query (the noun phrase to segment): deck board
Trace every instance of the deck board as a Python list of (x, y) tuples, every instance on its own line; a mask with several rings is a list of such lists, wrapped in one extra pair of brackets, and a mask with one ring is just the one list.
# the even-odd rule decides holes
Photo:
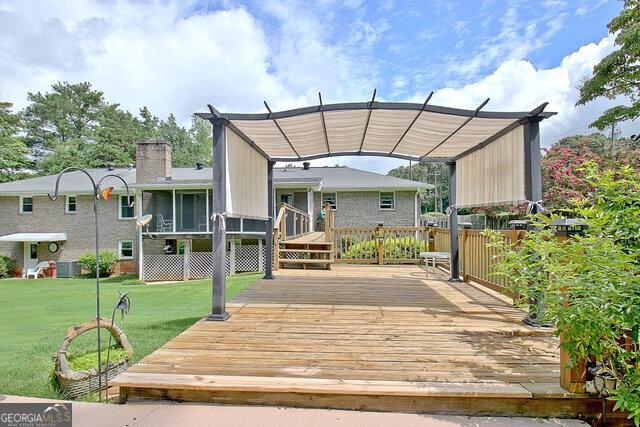
[(281, 243), (292, 244), (321, 244), (325, 245), (334, 243), (330, 242), (325, 241), (325, 232), (312, 232), (305, 235), (295, 238), (284, 241)]
[[(557, 387), (560, 364), (558, 342), (551, 330), (533, 328), (522, 323), (523, 312), (514, 308), (507, 297), (474, 284), (446, 282), (444, 275), (425, 277), (425, 271), (415, 266), (339, 266), (331, 271), (281, 270), (275, 280), (261, 280), (240, 294), (227, 306), (232, 318), (225, 322), (199, 321), (114, 380), (131, 396), (238, 402), (256, 402), (278, 404), (291, 401), (291, 405), (343, 407), (327, 394), (349, 394), (355, 406), (388, 409), (386, 404), (404, 409), (412, 404), (399, 396), (463, 397), (473, 393), (473, 397), (510, 398), (510, 404), (516, 405), (517, 399), (534, 398), (534, 394), (548, 400), (571, 399), (569, 395)], [(390, 401), (376, 400), (357, 400), (356, 396), (365, 394), (385, 395)], [(549, 410), (548, 416), (575, 409), (564, 402), (556, 412)], [(303, 392), (314, 398), (288, 397), (286, 392)], [(446, 406), (451, 413), (465, 413), (463, 408), (454, 409), (448, 400)], [(575, 410), (586, 411), (584, 400), (577, 399), (583, 405)], [(536, 414), (546, 414), (541, 408)]]

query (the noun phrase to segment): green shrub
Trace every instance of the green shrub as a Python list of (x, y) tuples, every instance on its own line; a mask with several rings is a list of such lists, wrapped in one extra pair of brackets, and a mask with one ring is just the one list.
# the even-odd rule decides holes
[(0, 278), (5, 278), (13, 276), (13, 270), (16, 266), (16, 260), (13, 259), (3, 254), (0, 254)]
[[(114, 266), (118, 259), (117, 255), (114, 251), (106, 250), (100, 250), (100, 277), (107, 277), (113, 270)], [(82, 269), (89, 271), (91, 275), (95, 276), (96, 272), (96, 261), (95, 252), (89, 252), (79, 256), (78, 263)]]
[[(392, 237), (386, 237), (384, 240), (384, 255), (385, 259), (419, 259), (419, 253), (428, 250), (428, 242), (419, 240), (414, 237), (404, 237), (400, 238)], [(341, 258), (346, 259), (374, 259), (378, 258), (379, 249), (379, 243), (377, 239), (373, 238), (372, 239), (353, 244), (351, 240), (345, 240), (341, 241), (342, 247)]]
[[(640, 370), (638, 366), (640, 354), (640, 173), (626, 166), (617, 171), (599, 171), (595, 165), (587, 163), (583, 170), (591, 191), (587, 198), (570, 202), (569, 215), (579, 218), (587, 227), (583, 234), (564, 240), (556, 239), (552, 222), (558, 217), (539, 214), (529, 218), (536, 231), (528, 233), (516, 246), (504, 240), (497, 232), (486, 231), (493, 238), (490, 246), (497, 249), (500, 254), (493, 274), (509, 278), (512, 290), (523, 297), (519, 302), (526, 306), (537, 296), (545, 306), (545, 319), (555, 323), (557, 335), (562, 334), (562, 346), (570, 355), (572, 364), (595, 360), (611, 376), (617, 380), (618, 387), (609, 399), (615, 401), (615, 408), (628, 412), (636, 424), (640, 426)], [(625, 338), (632, 343), (627, 350), (619, 344)]]

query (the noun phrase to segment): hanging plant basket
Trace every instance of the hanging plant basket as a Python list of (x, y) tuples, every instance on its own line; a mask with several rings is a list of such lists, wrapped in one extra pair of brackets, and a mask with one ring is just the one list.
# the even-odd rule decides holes
[[(54, 373), (57, 380), (63, 391), (73, 398), (81, 396), (89, 393), (98, 391), (98, 373), (96, 368), (92, 368), (87, 370), (77, 371), (71, 369), (67, 356), (67, 351), (70, 344), (73, 340), (82, 334), (93, 329), (97, 329), (98, 325), (97, 318), (89, 322), (75, 326), (69, 329), (63, 343), (60, 348), (53, 357), (54, 363)], [(103, 388), (106, 383), (106, 377), (110, 380), (118, 374), (126, 370), (129, 366), (130, 358), (133, 350), (125, 333), (116, 325), (111, 326), (109, 320), (102, 318), (100, 320), (100, 328), (108, 330), (119, 345), (126, 351), (127, 355), (124, 359), (119, 360), (114, 363), (110, 362), (108, 371), (104, 363), (101, 368), (102, 382)]]

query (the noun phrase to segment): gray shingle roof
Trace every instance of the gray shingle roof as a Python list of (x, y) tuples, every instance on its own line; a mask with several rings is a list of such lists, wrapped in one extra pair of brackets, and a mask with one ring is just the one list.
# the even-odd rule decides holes
[(323, 191), (324, 190), (355, 189), (378, 189), (382, 188), (391, 189), (405, 189), (409, 190), (434, 188), (431, 184), (394, 177), (342, 166), (334, 167), (311, 167), (307, 170), (300, 168), (274, 168), (274, 182), (299, 182), (307, 178), (311, 183), (320, 178)]
[[(30, 178), (0, 184), (0, 194), (53, 194), (55, 190), (55, 186), (57, 175), (42, 176)], [(61, 194), (73, 194), (92, 193), (91, 185), (88, 178), (84, 173), (77, 171), (73, 171), (67, 173), (62, 176), (59, 189)], [(105, 168), (98, 169), (87, 169), (89, 173), (96, 182), (108, 174), (116, 174), (120, 176), (130, 185), (135, 184), (135, 169), (123, 168), (117, 168), (113, 171), (109, 171)], [(108, 178), (103, 182), (108, 186), (112, 186), (116, 189), (125, 188), (120, 180), (112, 178)]]
[[(411, 190), (429, 188), (434, 187), (430, 184), (403, 179), (347, 167), (312, 167), (307, 170), (300, 168), (274, 168), (274, 183), (307, 183), (311, 185), (321, 185), (324, 190), (346, 189), (404, 189)], [(57, 175), (48, 175), (4, 183), (0, 183), (0, 194), (53, 194)], [(204, 168), (200, 170), (194, 168), (173, 168), (171, 181), (159, 180), (157, 184), (170, 186), (187, 185), (210, 185), (212, 178), (212, 168)], [(83, 173), (75, 171), (64, 175), (60, 182), (60, 190), (61, 194), (86, 193), (91, 193), (89, 181)], [(131, 187), (135, 185), (135, 169), (123, 168), (117, 168), (113, 171), (109, 171), (105, 168), (87, 170), (96, 182), (107, 174), (112, 173), (122, 176)], [(104, 181), (116, 189), (125, 188), (120, 181), (115, 179)]]

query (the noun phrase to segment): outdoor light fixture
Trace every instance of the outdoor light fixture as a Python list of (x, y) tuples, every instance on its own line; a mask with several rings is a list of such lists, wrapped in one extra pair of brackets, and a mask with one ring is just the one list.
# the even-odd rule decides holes
[(528, 226), (528, 222), (525, 220), (512, 220), (508, 222), (508, 228), (512, 230), (527, 230)]
[[(114, 187), (106, 187), (103, 191), (100, 186), (106, 178), (114, 178), (119, 180), (125, 185), (127, 200), (131, 201), (130, 193), (128, 185), (124, 179), (120, 176), (115, 174), (108, 174), (103, 176), (97, 183), (89, 173), (84, 169), (76, 167), (69, 167), (60, 172), (56, 180), (54, 196), (47, 194), (50, 200), (54, 201), (58, 198), (60, 181), (63, 175), (69, 172), (77, 171), (85, 174), (91, 183), (93, 198), (93, 204), (95, 228), (95, 245), (96, 267), (96, 318), (97, 326), (98, 362), (98, 400), (101, 401), (102, 380), (101, 347), (100, 316), (100, 275), (99, 238), (98, 215), (98, 201), (101, 197), (105, 200), (109, 200)], [(134, 207), (132, 203), (127, 207)]]
[(569, 237), (583, 234), (587, 227), (583, 220), (579, 219), (571, 218), (567, 218), (565, 219), (557, 219), (552, 222), (551, 226), (555, 228), (557, 236), (565, 237)]

